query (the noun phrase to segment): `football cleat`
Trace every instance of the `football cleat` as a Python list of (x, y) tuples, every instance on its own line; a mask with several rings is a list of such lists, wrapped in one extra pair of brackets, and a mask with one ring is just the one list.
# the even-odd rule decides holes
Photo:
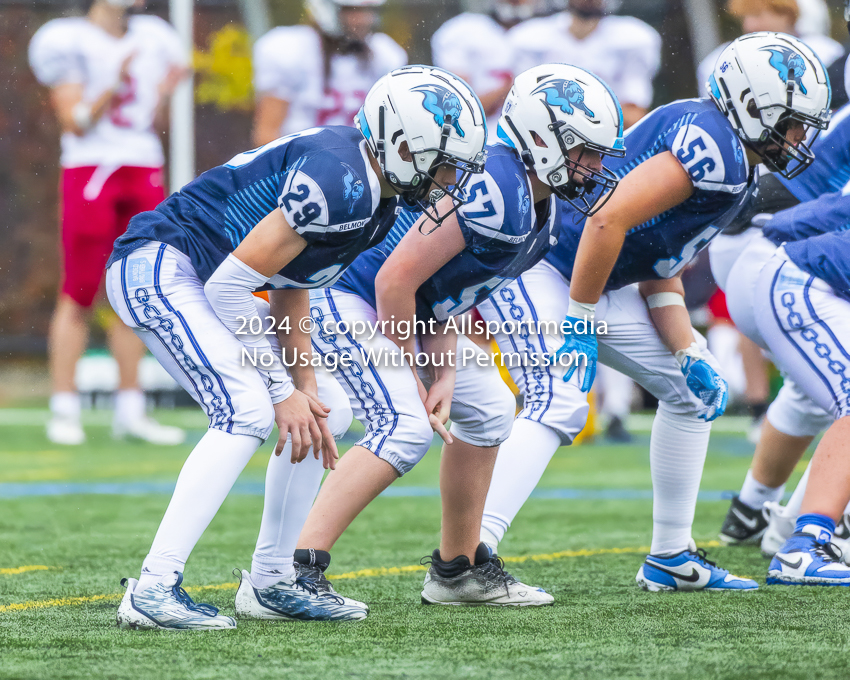
[(158, 583), (136, 593), (137, 579), (122, 579), (121, 584), (127, 588), (117, 613), (117, 624), (119, 628), (130, 629), (199, 630), (219, 630), (236, 628), (236, 622), (233, 618), (218, 614), (219, 610), (211, 605), (195, 603), (182, 587), (183, 575), (174, 571), (174, 577), (168, 582)]
[(788, 509), (777, 502), (769, 502), (764, 504), (764, 513), (768, 519), (768, 523), (761, 540), (761, 552), (768, 557), (772, 557), (782, 546), (795, 531), (796, 515), (792, 514)]
[(728, 545), (749, 544), (758, 543), (768, 525), (768, 521), (762, 509), (754, 509), (743, 503), (736, 494), (732, 499), (731, 505), (721, 528), (719, 538)]
[(293, 565), (297, 576), (311, 580), (315, 583), (315, 586), (320, 593), (328, 593), (342, 598), (347, 605), (362, 608), (368, 613), (369, 607), (365, 603), (340, 595), (334, 588), (332, 584), (327, 578), (325, 573), (330, 564), (331, 558), (330, 554), (326, 551), (310, 549), (296, 549)]
[(171, 446), (182, 444), (186, 436), (185, 431), (176, 427), (163, 425), (148, 416), (131, 422), (123, 422), (117, 421), (113, 422), (112, 435), (114, 439), (135, 439), (158, 445)]
[(46, 428), (46, 434), (49, 441), (55, 444), (67, 446), (72, 446), (79, 445), (85, 442), (86, 438), (85, 433), (79, 420), (71, 418), (67, 418), (59, 416), (53, 416), (48, 422)]
[[(422, 604), (432, 604), (456, 606), (544, 606), (553, 604), (554, 598), (540, 588), (524, 584), (504, 570), (504, 561), (493, 553), (483, 543), (478, 546), (474, 565), (470, 565), (467, 556), (460, 556), (449, 562), (442, 562), (438, 549), (429, 557), (423, 558), (422, 563), (431, 565), (425, 577), (421, 598)], [(459, 571), (449, 576), (444, 572)]]
[(635, 580), (642, 589), (653, 592), (664, 591), (698, 591), (719, 592), (736, 591), (743, 592), (757, 590), (758, 585), (754, 580), (735, 576), (708, 560), (704, 550), (698, 549), (692, 542), (691, 549), (669, 556), (648, 555)]
[(315, 580), (304, 576), (297, 576), (291, 580), (283, 580), (265, 588), (256, 588), (251, 581), (249, 572), (243, 570), (235, 601), (237, 617), (256, 619), (293, 621), (336, 621), (359, 620), (366, 618), (369, 609), (363, 604), (331, 593), (318, 591)]
[(800, 531), (793, 533), (774, 555), (769, 567), (767, 584), (799, 585), (850, 586), (850, 567), (840, 562), (841, 554), (830, 541), (831, 537), (829, 532), (816, 525), (808, 524)]

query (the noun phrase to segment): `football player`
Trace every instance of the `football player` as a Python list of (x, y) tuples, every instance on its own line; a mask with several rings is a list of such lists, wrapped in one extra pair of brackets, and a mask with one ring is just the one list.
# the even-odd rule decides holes
[[(155, 122), (162, 122), (170, 94), (187, 72), (187, 56), (174, 29), (161, 18), (134, 13), (145, 5), (141, 0), (94, 0), (86, 16), (55, 19), (39, 28), (29, 46), (29, 61), (38, 80), (50, 88), (51, 101), (61, 128), (61, 288), (49, 331), (48, 352), (52, 383), (51, 418), (47, 426), (47, 439), (56, 444), (77, 445), (86, 441), (80, 418), (80, 398), (75, 385), (75, 367), (87, 344), (89, 314), (102, 282), (104, 267), (115, 239), (124, 232), (132, 215), (153, 208), (165, 197), (163, 185), (163, 153)], [(181, 429), (163, 426), (145, 415), (145, 398), (138, 384), (138, 367), (145, 348), (127, 327), (116, 320), (107, 330), (108, 344), (118, 366), (119, 378), (113, 422), (113, 436), (138, 438), (158, 444), (180, 444), (185, 436)]]
[(256, 42), (253, 55), (254, 85), (257, 95), (253, 135), (254, 144), (262, 145), (279, 137), (314, 126), (335, 125), (351, 125), (354, 116), (362, 105), (366, 94), (375, 82), (386, 73), (407, 63), (407, 54), (389, 35), (374, 32), (378, 18), (377, 10), (386, 0), (307, 0), (308, 24), (274, 28)]
[[(332, 380), (325, 388), (302, 357), (311, 357), (309, 332), (298, 322), (309, 315), (307, 289), (332, 285), (361, 251), (381, 241), (394, 221), (399, 199), (433, 210), (424, 198), (437, 188), (456, 201), (470, 172), (481, 170), (485, 131), (482, 109), (465, 84), (441, 70), (420, 66), (392, 71), (374, 86), (379, 94), (393, 89), (392, 109), (382, 96), (373, 97), (360, 113), (387, 136), (377, 148), (368, 129), (338, 126), (310, 128), (238, 155), (225, 164), (203, 174), (151, 211), (134, 217), (126, 234), (116, 241), (107, 272), (108, 293), (115, 311), (141, 338), (169, 373), (196, 399), (209, 416), (210, 428), (187, 459), (138, 581), (130, 578), (118, 614), (118, 625), (131, 628), (232, 629), (236, 621), (207, 605), (196, 605), (181, 587), (184, 563), (248, 461), (277, 425), (281, 437), (269, 462), (263, 521), (250, 573), (244, 571), (236, 600), (237, 615), (255, 618), (329, 620), (364, 618), (366, 606), (320, 589), (309, 575), (297, 575), (292, 565), (295, 542), (311, 499), (321, 466), (292, 466), (312, 453), (332, 468), (337, 455), (333, 437), (345, 433), (352, 419), (343, 393)], [(271, 314), (277, 319), (280, 345), (300, 358), (288, 373), (268, 341), (268, 321), (260, 318), (252, 291), (270, 287)], [(423, 107), (423, 94), (455, 88), (458, 102), (437, 121), (432, 107)]]
[(588, 355), (585, 369), (551, 367), (512, 371), (525, 396), (524, 407), (498, 457), (484, 515), (481, 539), (495, 548), (524, 502), (538, 482), (558, 445), (569, 444), (584, 425), (588, 408), (584, 394), (592, 385), (596, 358), (630, 376), (660, 399), (649, 448), (654, 494), (651, 552), (636, 576), (640, 586), (649, 590), (750, 590), (758, 587), (754, 581), (735, 577), (707, 560), (692, 542), (691, 527), (712, 420), (725, 410), (726, 386), (701, 336), (692, 329), (684, 303), (680, 272), (743, 208), (758, 183), (754, 165), (760, 162), (789, 177), (798, 174), (812, 161), (811, 153), (803, 140), (808, 131), (827, 127), (829, 90), (824, 69), (809, 48), (790, 36), (765, 33), (743, 37), (731, 44), (718, 62), (707, 99), (678, 101), (655, 110), (626, 134), (627, 155), (611, 167), (621, 180), (618, 190), (597, 214), (578, 224), (573, 210), (561, 203), (559, 242), (542, 262), (478, 307), (485, 319), (594, 319), (607, 322), (607, 335), (570, 331), (564, 336), (497, 336), (502, 352), (562, 351)]
[[(803, 479), (785, 507), (779, 505), (784, 493), (784, 486), (813, 438), (831, 424), (833, 418), (821, 409), (785, 375), (785, 381), (777, 397), (769, 407), (751, 465), (740, 491), (732, 500), (720, 532), (720, 539), (729, 544), (761, 543), (763, 553), (773, 554), (791, 533), (805, 487)], [(829, 128), (814, 141), (811, 148), (816, 157), (807, 171), (790, 180), (774, 173), (761, 179), (758, 198), (731, 230), (737, 233), (747, 229), (752, 219), (764, 220), (763, 213), (772, 214), (806, 201), (837, 192), (845, 191), (850, 179), (850, 105), (845, 105), (832, 116)], [(743, 248), (742, 243), (752, 237), (753, 231), (747, 230), (740, 237), (725, 235), (711, 246), (711, 268), (725, 269)], [(850, 20), (850, 3), (845, 3), (845, 14)], [(719, 271), (718, 276), (725, 280), (726, 271)]]
[(509, 39), (514, 49), (515, 69), (519, 72), (537, 64), (557, 62), (568, 63), (596, 72), (614, 91), (622, 105), (626, 128), (630, 127), (647, 113), (654, 97), (652, 82), (660, 66), (661, 39), (657, 32), (647, 24), (633, 17), (611, 15), (613, 0), (569, 0), (567, 4), (568, 11), (547, 17), (529, 19), (509, 31)]
[(772, 354), (777, 364), (810, 400), (835, 419), (821, 440), (812, 459), (794, 533), (777, 550), (769, 566), (768, 583), (795, 585), (850, 585), (850, 567), (840, 563), (840, 555), (831, 544), (836, 524), (850, 499), (847, 441), (850, 434), (850, 326), (850, 240), (845, 229), (850, 215), (850, 199), (839, 192), (777, 214), (764, 225), (763, 233), (745, 234), (749, 245), (735, 253), (726, 248), (724, 258), (713, 252), (720, 285), (726, 290), (732, 317), (743, 333)]
[[(465, 203), (436, 230), (425, 219), (401, 218), (382, 245), (364, 253), (333, 287), (318, 291), (311, 299), (314, 347), (323, 354), (354, 356), (356, 363), (335, 373), (345, 388), (355, 415), (365, 425), (366, 433), (327, 478), (299, 539), (299, 549), (325, 557), (351, 521), (382, 491), (424, 457), (432, 442), (432, 425), (445, 441), (441, 462), (442, 531), (439, 548), (433, 552), (422, 595), (425, 604), (541, 606), (553, 603), (551, 595), (516, 581), (479, 540), (481, 514), (496, 453), (510, 432), (516, 401), (488, 357), (467, 338), (450, 330), (448, 323), (499, 290), (543, 257), (555, 235), (552, 193), (576, 205), (579, 210), (591, 212), (592, 187), (615, 188), (615, 179), (602, 165), (603, 157), (622, 156), (622, 115), (614, 95), (603, 82), (585, 70), (565, 65), (542, 65), (519, 75), (505, 103), (497, 134), (502, 143), (489, 146), (485, 173), (468, 184)], [(392, 366), (362, 360), (371, 352), (403, 350), (415, 355), (418, 346), (432, 357), (431, 365), (418, 370), (407, 364)], [(356, 337), (335, 327), (337, 323), (396, 321), (372, 337)], [(415, 318), (421, 321), (433, 319), (443, 328), (407, 335), (398, 322)], [(453, 424), (447, 433), (443, 425), (450, 416)], [(375, 120), (366, 119), (369, 129), (376, 131)]]

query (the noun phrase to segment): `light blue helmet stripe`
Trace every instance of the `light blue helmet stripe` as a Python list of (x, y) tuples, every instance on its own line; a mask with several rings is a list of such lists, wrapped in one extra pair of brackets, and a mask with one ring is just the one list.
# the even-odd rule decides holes
[(363, 107), (362, 106), (356, 116), (356, 120), (359, 126), (361, 132), (367, 140), (371, 139), (372, 135), (367, 121), (365, 115)]
[(515, 145), (501, 126), (500, 122), (497, 126), (497, 138), (503, 143), (512, 148), (516, 149)]

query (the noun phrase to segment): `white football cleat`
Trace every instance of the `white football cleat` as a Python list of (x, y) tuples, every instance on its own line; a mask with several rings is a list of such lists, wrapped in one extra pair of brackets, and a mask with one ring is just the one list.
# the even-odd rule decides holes
[(131, 422), (113, 421), (112, 438), (119, 439), (135, 439), (158, 445), (171, 446), (182, 444), (185, 440), (186, 435), (184, 430), (176, 427), (162, 425), (150, 417), (144, 417)]
[(777, 502), (766, 502), (763, 511), (768, 519), (768, 525), (764, 532), (761, 542), (761, 552), (768, 557), (773, 557), (786, 541), (794, 533), (796, 521), (796, 515), (791, 514), (786, 507), (781, 505)]
[(85, 433), (79, 420), (58, 416), (53, 416), (47, 424), (46, 429), (47, 438), (54, 444), (69, 446), (73, 446), (83, 444), (86, 439)]
[(171, 581), (158, 583), (140, 592), (136, 592), (138, 581), (134, 579), (122, 579), (121, 583), (126, 586), (126, 591), (117, 613), (117, 624), (119, 628), (130, 629), (197, 630), (220, 630), (236, 628), (236, 622), (233, 618), (218, 614), (219, 610), (211, 605), (195, 603), (181, 586), (183, 578), (182, 573), (174, 572), (174, 577)]
[(361, 620), (367, 617), (368, 608), (365, 604), (330, 593), (318, 591), (314, 580), (302, 577), (294, 577), (290, 580), (283, 580), (265, 588), (258, 588), (252, 583), (249, 572), (242, 570), (240, 585), (236, 595), (235, 603), (237, 616), (242, 618), (293, 621), (334, 621)]
[[(470, 565), (467, 556), (460, 556), (448, 562), (441, 561), (439, 550), (434, 551), (431, 557), (427, 557), (422, 560), (430, 560), (431, 565), (425, 577), (421, 598), (422, 604), (431, 604), (455, 606), (547, 606), (553, 604), (554, 598), (541, 588), (524, 584), (504, 570), (504, 562), (496, 555), (491, 553), (485, 544), (481, 542), (475, 556), (475, 565)], [(462, 569), (458, 574), (451, 576), (440, 575), (437, 569), (444, 570), (453, 568)]]

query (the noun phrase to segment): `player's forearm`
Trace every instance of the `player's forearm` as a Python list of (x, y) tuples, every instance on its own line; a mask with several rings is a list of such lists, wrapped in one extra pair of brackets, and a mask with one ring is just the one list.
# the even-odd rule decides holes
[[(286, 316), (289, 320), (289, 331), (277, 330), (277, 337), (282, 348), (288, 356), (309, 356), (312, 352), (310, 335), (301, 330), (301, 319), (309, 317), (309, 291), (300, 289), (270, 290), (269, 299), (272, 316), (277, 320), (277, 327)], [(311, 365), (303, 366), (300, 360), (289, 368), (289, 372), (297, 389), (305, 393), (316, 396), (318, 389), (314, 370)]]
[(587, 304), (596, 304), (603, 293), (607, 281), (622, 248), (625, 236), (625, 229), (613, 223), (597, 220), (595, 216), (587, 219), (577, 251), (570, 288), (570, 299)]
[[(421, 334), (419, 338), (422, 350), (431, 357), (429, 369), (434, 380), (443, 380), (456, 375), (457, 330), (449, 329), (444, 325), (437, 328), (435, 333)], [(450, 352), (454, 356), (454, 360), (449, 361)]]
[(687, 349), (695, 340), (689, 315), (685, 306), (684, 295), (684, 289), (679, 278), (669, 280), (644, 282), (639, 285), (640, 292), (646, 301), (649, 308), (650, 316), (663, 342), (673, 354), (681, 350)]
[(413, 332), (415, 320), (415, 292), (402, 285), (393, 285), (384, 277), (376, 281), (376, 302), (378, 321), (385, 322), (384, 329), (385, 335), (397, 345), (403, 352), (413, 354), (415, 350), (415, 337)]

